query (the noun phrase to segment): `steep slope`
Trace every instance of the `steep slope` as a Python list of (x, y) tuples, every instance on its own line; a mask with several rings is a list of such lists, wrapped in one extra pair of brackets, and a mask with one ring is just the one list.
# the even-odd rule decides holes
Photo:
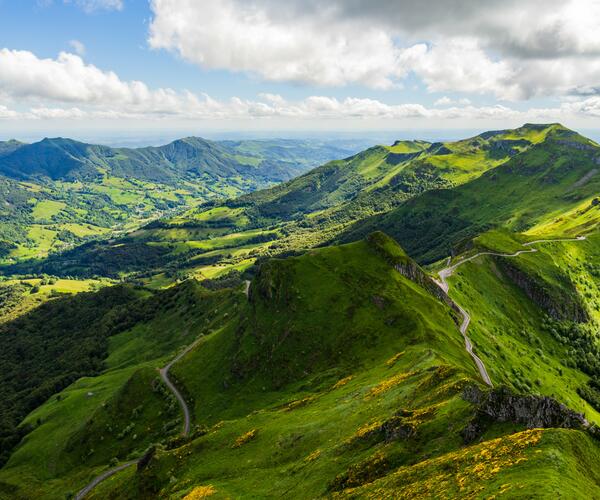
[[(330, 162), (286, 183), (223, 202), (209, 203), (172, 218), (155, 222), (115, 242), (83, 247), (45, 263), (46, 272), (78, 274), (85, 269), (90, 274), (105, 274), (109, 267), (114, 275), (136, 273), (144, 278), (164, 267), (176, 268), (191, 276), (210, 278), (232, 269), (244, 269), (258, 257), (275, 255), (315, 246), (332, 239), (354, 222), (377, 213), (383, 213), (428, 190), (456, 186), (478, 177), (483, 173), (523, 154), (546, 137), (557, 125), (527, 125), (518, 129), (490, 132), (462, 141), (432, 144), (422, 141), (397, 141), (393, 146), (377, 146), (345, 159)], [(132, 256), (127, 261), (122, 255)]]
[[(600, 493), (600, 478), (594, 473), (577, 473), (600, 458), (600, 445), (586, 431), (585, 419), (546, 395), (584, 407), (588, 419), (595, 422), (597, 416), (572, 387), (587, 379), (576, 367), (561, 365), (563, 348), (557, 348), (551, 332), (539, 333), (545, 362), (539, 361), (537, 352), (523, 353), (507, 339), (519, 337), (511, 332), (502, 333), (508, 356), (485, 343), (483, 328), (506, 329), (509, 323), (531, 316), (528, 327), (538, 335), (543, 315), (538, 304), (523, 293), (510, 299), (517, 285), (495, 285), (500, 292), (477, 311), (473, 301), (475, 286), (486, 280), (461, 283), (474, 261), (452, 276), (452, 295), (472, 312), (475, 344), (497, 385), (503, 382), (522, 391), (524, 384), (523, 370), (535, 362), (533, 376), (543, 379), (533, 395), (517, 395), (504, 388), (485, 390), (476, 366), (465, 349), (455, 306), (391, 238), (377, 232), (361, 242), (314, 250), (297, 257), (271, 260), (260, 266), (246, 296), (242, 289), (206, 293), (189, 281), (161, 295), (160, 308), (150, 298), (148, 314), (137, 315), (109, 340), (109, 352), (104, 373), (79, 380), (30, 414), (23, 423), (34, 428), (12, 454), (0, 475), (0, 496), (60, 498), (80, 490), (95, 477), (114, 466), (144, 455), (138, 465), (125, 467), (95, 487), (86, 498), (195, 498), (214, 493), (215, 498), (254, 496), (312, 498), (330, 496), (413, 496), (417, 490), (430, 497), (492, 495), (500, 491), (550, 495), (566, 469), (576, 475), (563, 486), (576, 497), (594, 497)], [(189, 345), (198, 342), (170, 369), (175, 383), (186, 398), (195, 425), (189, 437), (174, 438), (172, 430), (179, 426), (172, 399), (162, 397), (156, 371), (180, 345)], [(561, 366), (563, 385), (545, 385)], [(581, 251), (595, 260), (595, 241)], [(534, 475), (544, 483), (530, 481)]]
[[(413, 199), (392, 211), (358, 223), (342, 237), (342, 241), (349, 241), (377, 229), (383, 230), (404, 244), (409, 253), (424, 262), (432, 262), (453, 252), (460, 244), (491, 228), (503, 227), (516, 231), (525, 231), (541, 225), (546, 228), (545, 234), (561, 234), (557, 230), (565, 226), (555, 222), (571, 209), (589, 211), (585, 226), (589, 231), (600, 221), (598, 204), (595, 200), (600, 192), (600, 146), (572, 131), (557, 125), (552, 127), (544, 140), (500, 166), (465, 184), (449, 190), (433, 190)], [(577, 234), (580, 224), (566, 226), (566, 234)], [(554, 225), (547, 223), (555, 220)]]
[[(0, 471), (0, 497), (26, 497), (63, 498), (69, 490), (81, 488), (90, 474), (112, 461), (141, 456), (151, 442), (167, 442), (177, 436), (182, 420), (178, 403), (162, 382), (156, 369), (176, 354), (179, 349), (223, 324), (223, 314), (232, 314), (243, 294), (230, 291), (208, 293), (191, 281), (157, 294), (141, 291), (127, 300), (106, 300), (101, 304), (102, 296), (88, 294), (54, 301), (6, 325), (3, 337), (9, 345), (11, 332), (25, 324), (32, 331), (29, 335), (3, 351), (4, 380), (2, 385), (5, 404), (1, 415), (3, 427), (19, 422), (14, 442), (2, 441), (3, 458), (11, 458)], [(29, 377), (19, 376), (19, 359), (26, 352)], [(26, 399), (27, 410), (37, 407), (24, 421), (22, 398)], [(85, 306), (99, 302), (95, 316), (90, 316)], [(115, 298), (118, 288), (104, 290), (104, 296)], [(19, 379), (10, 383), (11, 374)], [(56, 359), (56, 363), (49, 362), (48, 357)], [(27, 383), (28, 387), (14, 387)]]

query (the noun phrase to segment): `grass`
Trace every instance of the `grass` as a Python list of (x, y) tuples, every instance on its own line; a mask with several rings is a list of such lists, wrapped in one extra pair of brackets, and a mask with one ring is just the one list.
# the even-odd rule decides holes
[[(579, 303), (587, 311), (593, 324), (597, 324), (600, 294), (592, 269), (587, 264), (599, 261), (598, 246), (600, 235), (595, 232), (586, 241), (542, 243), (533, 246), (539, 251), (512, 258), (480, 257), (459, 267), (450, 279), (452, 297), (472, 315), (469, 331), (477, 352), (484, 362), (494, 383), (502, 383), (513, 387), (518, 391), (531, 391), (555, 397), (574, 409), (583, 413), (592, 421), (600, 422), (600, 414), (578, 395), (577, 388), (586, 384), (589, 377), (566, 362), (570, 346), (559, 343), (543, 325), (549, 306), (555, 311), (572, 311), (573, 307), (567, 305)], [(514, 252), (527, 237), (497, 231), (483, 234), (476, 242), (493, 251)], [(536, 296), (537, 303), (507, 274), (503, 265), (515, 266), (532, 283), (538, 283), (539, 289), (545, 290), (544, 296)]]
[[(130, 467), (97, 486), (89, 498), (197, 498), (210, 493), (214, 498), (259, 497), (414, 497), (451, 498), (470, 495), (530, 494), (533, 483), (540, 493), (562, 487), (562, 475), (569, 477), (560, 491), (578, 498), (598, 494), (600, 478), (578, 472), (595, 464), (600, 452), (597, 444), (578, 430), (526, 430), (513, 425), (493, 425), (479, 443), (465, 447), (460, 433), (472, 417), (473, 407), (460, 396), (465, 385), (478, 383), (479, 374), (466, 351), (451, 309), (391, 267), (394, 262), (408, 262), (407, 253), (382, 234), (366, 241), (309, 251), (303, 256), (265, 262), (251, 284), (249, 301), (239, 290), (208, 293), (188, 284), (169, 292), (164, 313), (111, 338), (105, 374), (78, 382), (28, 416), (43, 421), (0, 473), (0, 490), (25, 495), (35, 490), (53, 499), (75, 490), (104, 468), (102, 462), (112, 456), (124, 461), (163, 435), (155, 423), (177, 419), (165, 416), (169, 403), (151, 390), (155, 367), (165, 363), (179, 347), (204, 333), (201, 342), (172, 368), (172, 376), (188, 400), (199, 433), (171, 447), (162, 445), (142, 471)], [(516, 386), (531, 382), (538, 393), (551, 393), (596, 419), (575, 392), (575, 385), (587, 378), (577, 371), (561, 365), (562, 347), (540, 327), (542, 312), (511, 283), (500, 277), (492, 259), (483, 259), (464, 265), (452, 279), (452, 294), (473, 316), (471, 336), (494, 381)], [(509, 235), (497, 233), (479, 243), (509, 245)], [(49, 468), (58, 457), (65, 457), (65, 470)], [(45, 449), (36, 459), (30, 456), (36, 446)], [(98, 435), (106, 438), (88, 455), (91, 444), (99, 442)], [(513, 329), (528, 329), (527, 337)]]
[(32, 213), (33, 218), (37, 221), (48, 220), (52, 219), (52, 217), (58, 214), (66, 207), (66, 203), (58, 201), (50, 200), (43, 200), (37, 202), (33, 208)]
[[(598, 192), (599, 175), (589, 176), (596, 168), (595, 158), (600, 150), (591, 143), (587, 145), (590, 149), (576, 149), (570, 144), (588, 140), (570, 131), (553, 125), (546, 133), (546, 140), (533, 146), (473, 180), (452, 189), (430, 191), (412, 199), (392, 211), (356, 224), (341, 240), (348, 241), (361, 237), (376, 229), (382, 230), (394, 237), (404, 245), (409, 253), (425, 263), (434, 262), (453, 253), (462, 253), (465, 244), (473, 238), (491, 229), (501, 228), (515, 232), (531, 231), (537, 235), (563, 236), (563, 229), (570, 235), (577, 228), (592, 232), (598, 220), (595, 215), (597, 208), (591, 205), (591, 201)], [(557, 217), (572, 221), (573, 211), (580, 212), (587, 206), (586, 213), (577, 215), (579, 222), (563, 225), (556, 223)]]
[(0, 497), (8, 491), (27, 497), (42, 495), (46, 498), (64, 498), (65, 494), (77, 491), (114, 458), (121, 459), (140, 456), (150, 442), (162, 441), (178, 431), (180, 423), (180, 412), (178, 404), (158, 379), (157, 368), (163, 366), (180, 348), (213, 329), (215, 320), (211, 314), (215, 306), (233, 308), (243, 294), (226, 292), (209, 293), (188, 282), (162, 296), (155, 309), (165, 311), (153, 318), (139, 321), (134, 328), (109, 338), (109, 355), (105, 362), (106, 371), (99, 376), (82, 378), (50, 399), (27, 417), (25, 423), (30, 422), (34, 428), (12, 455), (6, 466), (0, 470)]

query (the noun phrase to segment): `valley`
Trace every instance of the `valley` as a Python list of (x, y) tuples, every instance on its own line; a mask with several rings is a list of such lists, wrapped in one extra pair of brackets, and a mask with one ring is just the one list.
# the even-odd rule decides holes
[[(511, 498), (550, 497), (559, 489), (566, 498), (593, 498), (600, 495), (600, 430), (600, 213), (597, 171), (600, 145), (558, 124), (528, 124), (513, 130), (493, 131), (455, 142), (399, 141), (328, 162), (293, 178), (205, 198), (194, 193), (189, 207), (165, 216), (43, 256), (4, 261), (0, 337), (1, 438), (0, 498), (84, 498), (88, 499), (289, 497), (296, 498)], [(35, 213), (56, 211), (67, 208), (46, 202)]]

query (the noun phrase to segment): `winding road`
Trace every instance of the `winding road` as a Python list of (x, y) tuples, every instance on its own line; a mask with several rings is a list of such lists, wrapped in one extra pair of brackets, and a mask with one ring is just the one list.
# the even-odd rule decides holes
[[(199, 337), (176, 356), (164, 367), (159, 370), (160, 375), (165, 384), (174, 395), (178, 401), (184, 417), (183, 427), (181, 435), (186, 437), (190, 431), (191, 422), (190, 411), (186, 402), (182, 395), (169, 378), (169, 371), (171, 367), (198, 344), (203, 337)], [(138, 463), (140, 458), (121, 464), (104, 472), (95, 478), (86, 486), (75, 495), (75, 500), (81, 500), (95, 487), (101, 482), (116, 473), (122, 470)]]
[[(458, 267), (481, 256), (488, 255), (510, 258), (526, 253), (533, 253), (539, 251), (534, 248), (528, 248), (511, 254), (486, 251), (477, 253), (454, 264), (444, 268), (438, 272), (439, 280), (434, 280), (447, 295), (450, 287), (447, 278), (451, 276)], [(474, 361), (484, 382), (492, 388), (493, 385), (483, 362), (473, 351), (473, 345), (466, 332), (470, 323), (471, 318), (468, 312), (458, 304), (454, 302), (458, 308), (463, 318), (462, 324), (460, 326), (460, 331), (465, 341), (465, 348)], [(524, 243), (523, 246), (530, 246), (538, 243), (572, 241), (582, 241), (586, 239), (585, 235), (574, 238), (552, 239), (542, 239)], [(450, 264), (450, 257), (447, 263)]]

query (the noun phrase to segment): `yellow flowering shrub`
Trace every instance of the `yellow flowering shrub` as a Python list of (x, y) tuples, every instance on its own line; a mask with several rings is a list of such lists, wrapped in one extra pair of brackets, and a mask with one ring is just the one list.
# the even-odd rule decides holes
[(336, 389), (341, 387), (345, 385), (349, 382), (354, 378), (352, 375), (346, 377), (341, 379), (333, 385), (332, 389)]
[(380, 395), (392, 388), (396, 386), (408, 378), (414, 375), (417, 372), (410, 371), (412, 372), (400, 373), (395, 375), (389, 378), (384, 380), (371, 389), (366, 396), (366, 400)]
[(189, 493), (184, 497), (184, 500), (198, 500), (206, 498), (216, 493), (216, 489), (211, 485), (204, 486), (197, 486)]
[(393, 365), (404, 355), (405, 351), (403, 351), (398, 353), (391, 358), (386, 361), (386, 365), (388, 366), (392, 366)]
[(238, 448), (250, 441), (256, 438), (258, 431), (257, 429), (253, 429), (238, 437), (232, 446), (232, 448)]

